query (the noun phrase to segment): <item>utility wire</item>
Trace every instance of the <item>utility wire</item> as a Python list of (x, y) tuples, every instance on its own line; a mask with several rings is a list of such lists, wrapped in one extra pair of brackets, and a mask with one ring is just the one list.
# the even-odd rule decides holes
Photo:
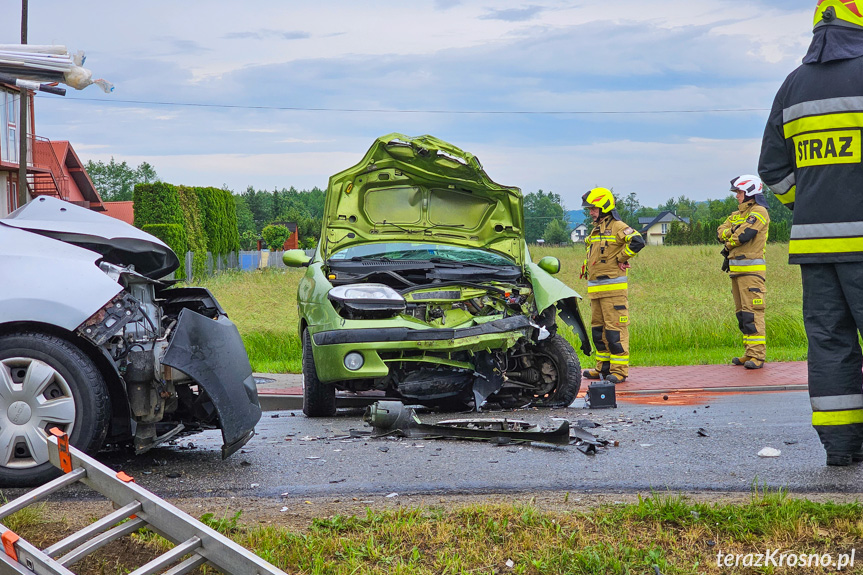
[(112, 98), (100, 99), (68, 97), (64, 99), (106, 104), (126, 104), (229, 109), (317, 112), (374, 113), (399, 114), (442, 114), (465, 115), (624, 115), (647, 114), (687, 114), (720, 113), (759, 112), (769, 111), (769, 108), (749, 108), (727, 109), (723, 108), (707, 109), (629, 110), (605, 111), (577, 110), (512, 110), (508, 111), (496, 110), (464, 110), (412, 109), (354, 108), (326, 107), (272, 106), (263, 106), (228, 104), (217, 104), (157, 101), (122, 100)]

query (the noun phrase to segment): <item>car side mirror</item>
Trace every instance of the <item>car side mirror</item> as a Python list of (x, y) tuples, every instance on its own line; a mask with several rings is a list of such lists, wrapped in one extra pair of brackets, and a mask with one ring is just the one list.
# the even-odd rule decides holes
[(544, 256), (538, 263), (538, 267), (543, 270), (552, 275), (557, 274), (560, 270), (560, 262), (558, 258), (551, 256)]
[(289, 267), (304, 267), (308, 266), (312, 258), (305, 254), (304, 250), (295, 249), (285, 251), (282, 258), (285, 265)]

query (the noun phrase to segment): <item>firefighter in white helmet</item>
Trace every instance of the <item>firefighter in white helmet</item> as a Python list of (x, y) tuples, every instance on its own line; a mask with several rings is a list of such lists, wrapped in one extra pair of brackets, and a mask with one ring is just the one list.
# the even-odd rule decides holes
[(629, 361), (628, 332), (629, 318), (627, 291), (627, 270), (630, 266), (629, 261), (646, 245), (641, 235), (622, 221), (615, 208), (615, 200), (612, 192), (605, 188), (595, 188), (583, 195), (583, 207), (587, 207), (594, 224), (593, 229), (586, 239), (587, 257), (582, 268), (582, 276), (588, 279), (587, 290), (592, 312), (591, 325), (592, 337), (596, 350), (596, 369), (583, 371), (583, 377), (590, 379), (604, 379), (615, 384), (624, 382), (627, 377)]
[(764, 366), (766, 358), (765, 308), (766, 304), (766, 264), (764, 256), (770, 220), (760, 178), (753, 175), (742, 175), (731, 180), (731, 191), (735, 193), (739, 206), (717, 229), (717, 238), (724, 246), (721, 253), (724, 257), (722, 269), (730, 274), (737, 321), (743, 336), (744, 356), (732, 358), (732, 364), (741, 365), (748, 369), (759, 369)]

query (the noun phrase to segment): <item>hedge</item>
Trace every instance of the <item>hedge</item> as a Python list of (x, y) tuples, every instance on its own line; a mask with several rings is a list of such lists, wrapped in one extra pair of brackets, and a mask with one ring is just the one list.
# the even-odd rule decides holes
[(237, 227), (236, 206), (231, 192), (227, 190), (209, 187), (210, 188), (195, 188), (198, 195), (200, 211), (206, 234), (209, 251), (215, 255), (225, 255), (239, 249), (239, 236)]
[(179, 259), (180, 264), (175, 273), (175, 278), (180, 279), (186, 278), (185, 261), (185, 255), (188, 250), (188, 242), (186, 233), (182, 225), (176, 224), (147, 224), (140, 229), (160, 239), (172, 249)]
[(198, 278), (205, 277), (207, 273), (207, 253), (208, 249), (207, 238), (200, 211), (198, 195), (195, 188), (179, 186), (178, 191), (181, 209), (185, 220), (185, 228), (188, 240), (189, 249), (193, 254), (191, 277)]
[(162, 182), (157, 182), (146, 184), (136, 184), (133, 192), (134, 208), (134, 226), (143, 229), (145, 225), (157, 224), (172, 224), (185, 225), (185, 219), (180, 204), (179, 195), (175, 186)]

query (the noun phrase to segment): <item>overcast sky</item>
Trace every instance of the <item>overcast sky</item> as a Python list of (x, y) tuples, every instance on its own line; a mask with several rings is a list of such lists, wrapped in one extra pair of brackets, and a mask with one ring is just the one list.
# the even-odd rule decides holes
[[(731, 177), (756, 171), (761, 135), (775, 93), (785, 76), (799, 64), (810, 39), (815, 0), (602, 0), (580, 1), (549, 0), (318, 1), (161, 1), (31, 0), (29, 4), (29, 44), (60, 44), (87, 53), (86, 67), (117, 86), (108, 96), (95, 86), (61, 96), (37, 96), (36, 133), (51, 139), (69, 139), (83, 160), (149, 161), (164, 181), (184, 185), (223, 186), (241, 193), (249, 184), (260, 189), (325, 187), (329, 176), (358, 162), (376, 137), (392, 132), (434, 135), (478, 156), (493, 180), (531, 193), (539, 189), (560, 193), (568, 209), (580, 207), (580, 195), (594, 186), (613, 187), (618, 194), (636, 192), (642, 204), (653, 206), (682, 194), (697, 200), (726, 197)], [(20, 42), (20, 0), (5, 0), (0, 23), (0, 43)]]

